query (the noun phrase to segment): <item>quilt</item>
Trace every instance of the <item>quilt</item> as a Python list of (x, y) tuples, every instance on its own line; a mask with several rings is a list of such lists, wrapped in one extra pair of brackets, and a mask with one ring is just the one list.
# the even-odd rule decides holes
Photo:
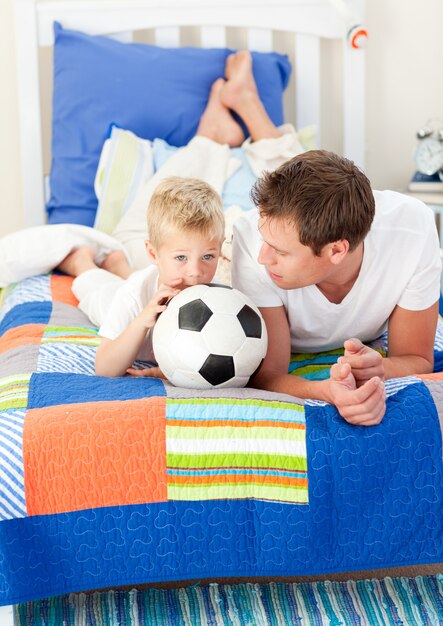
[[(331, 405), (253, 389), (185, 390), (157, 379), (126, 377), (111, 379), (94, 376), (94, 355), (98, 343), (97, 330), (78, 309), (69, 277), (45, 273), (13, 284), (1, 291), (0, 330), (0, 604), (11, 604), (69, 592), (150, 582), (310, 575), (443, 561), (443, 480), (441, 426), (443, 418), (443, 377), (441, 373), (387, 381), (387, 414), (379, 426), (367, 428), (348, 425)], [(324, 377), (340, 351), (319, 355), (295, 355), (290, 370), (311, 377)], [(437, 363), (443, 342), (439, 335), (436, 344)]]

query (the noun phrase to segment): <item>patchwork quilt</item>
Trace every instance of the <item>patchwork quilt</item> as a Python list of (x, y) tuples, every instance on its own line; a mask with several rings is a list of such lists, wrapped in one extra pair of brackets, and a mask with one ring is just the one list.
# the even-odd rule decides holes
[[(94, 376), (94, 355), (98, 343), (97, 330), (77, 308), (69, 277), (49, 273), (25, 279), (3, 290), (0, 322), (0, 604), (11, 604), (68, 592), (150, 582), (236, 577), (309, 575), (443, 561), (443, 480), (441, 426), (443, 418), (443, 374), (389, 380), (386, 417), (378, 427), (350, 427), (331, 405), (253, 389), (185, 390), (156, 379), (126, 377), (110, 379)], [(341, 351), (326, 354), (293, 356), (291, 371), (314, 378), (324, 377)], [(436, 363), (441, 363), (443, 340), (437, 336)]]

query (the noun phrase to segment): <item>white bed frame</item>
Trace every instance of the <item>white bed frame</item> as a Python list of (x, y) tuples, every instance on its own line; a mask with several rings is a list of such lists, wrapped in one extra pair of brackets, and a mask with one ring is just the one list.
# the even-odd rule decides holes
[[(286, 118), (298, 128), (316, 125), (318, 146), (322, 145), (321, 111), (322, 79), (321, 43), (323, 39), (341, 40), (342, 106), (343, 153), (363, 168), (365, 160), (365, 57), (363, 49), (355, 49), (350, 45), (349, 34), (351, 27), (364, 23), (364, 0), (74, 0), (41, 1), (31, 0), (14, 0), (16, 29), (16, 46), (21, 154), (21, 169), (26, 226), (40, 225), (46, 222), (45, 202), (47, 186), (44, 173), (40, 84), (39, 49), (53, 46), (53, 23), (56, 19), (65, 27), (90, 33), (111, 36), (127, 42), (132, 40), (133, 31), (155, 28), (155, 41), (158, 45), (174, 47), (180, 44), (180, 28), (186, 26), (198, 27), (201, 47), (223, 47), (226, 43), (226, 27), (247, 29), (247, 48), (262, 51), (273, 50), (273, 31), (283, 31), (293, 38), (294, 55), (291, 59), (295, 76), (295, 111), (285, 111)], [(7, 626), (13, 623), (11, 607), (0, 607), (0, 625)]]
[(321, 111), (321, 59), (320, 48), (322, 39), (342, 40), (342, 69), (343, 83), (342, 102), (343, 154), (364, 168), (365, 160), (365, 51), (351, 47), (348, 35), (350, 28), (364, 22), (364, 0), (240, 0), (60, 0), (54, 1), (14, 0), (16, 21), (16, 46), (21, 156), (21, 169), (25, 222), (26, 226), (40, 225), (46, 222), (45, 202), (48, 189), (44, 175), (40, 88), (39, 48), (53, 46), (53, 22), (58, 19), (65, 27), (94, 34), (107, 35), (126, 41), (131, 41), (133, 31), (144, 29), (155, 29), (155, 41), (158, 45), (174, 47), (179, 45), (181, 26), (195, 26), (200, 28), (200, 43), (202, 47), (223, 47), (226, 40), (226, 27), (238, 27), (247, 29), (247, 48), (262, 51), (273, 50), (273, 31), (284, 31), (294, 36), (294, 54), (292, 61), (295, 75), (295, 111), (286, 112), (287, 121), (293, 122), (297, 128), (312, 125), (317, 127), (318, 146), (322, 146)]

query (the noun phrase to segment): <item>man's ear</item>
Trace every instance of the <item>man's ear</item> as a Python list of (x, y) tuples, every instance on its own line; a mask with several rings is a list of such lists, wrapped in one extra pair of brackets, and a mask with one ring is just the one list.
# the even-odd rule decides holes
[(339, 240), (328, 245), (328, 252), (330, 257), (331, 263), (339, 265), (343, 261), (347, 254), (349, 250), (349, 242), (346, 240)]
[(149, 240), (145, 240), (145, 245), (147, 253), (148, 256), (151, 263), (156, 264), (157, 264), (157, 253), (155, 248)]

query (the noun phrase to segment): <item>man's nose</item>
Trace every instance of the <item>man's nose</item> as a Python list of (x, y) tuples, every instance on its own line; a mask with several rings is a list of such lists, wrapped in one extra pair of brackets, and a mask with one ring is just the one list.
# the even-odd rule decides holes
[(257, 258), (258, 262), (259, 263), (264, 265), (272, 261), (272, 250), (270, 246), (266, 243), (264, 242), (261, 247), (259, 252), (258, 259)]

